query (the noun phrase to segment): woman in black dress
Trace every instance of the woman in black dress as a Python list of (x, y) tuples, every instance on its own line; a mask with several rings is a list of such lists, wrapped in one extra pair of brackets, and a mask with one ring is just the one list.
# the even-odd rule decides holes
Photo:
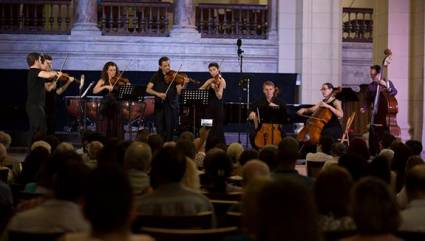
[(342, 133), (343, 133), (341, 125), (339, 119), (343, 117), (342, 105), (341, 101), (335, 98), (334, 91), (337, 89), (330, 83), (324, 83), (320, 89), (324, 99), (315, 105), (309, 108), (302, 108), (296, 113), (300, 115), (311, 113), (313, 113), (320, 107), (328, 108), (332, 112), (332, 116), (330, 120), (326, 124), (321, 132), (321, 136), (327, 136), (332, 137), (335, 141), (342, 137)]
[(208, 90), (209, 94), (208, 101), (207, 118), (213, 119), (213, 125), (209, 133), (207, 141), (206, 146), (214, 146), (218, 144), (225, 144), (224, 129), (223, 125), (224, 119), (224, 111), (223, 98), (224, 90), (226, 87), (226, 83), (225, 79), (221, 77), (219, 66), (217, 63), (210, 63), (208, 67), (210, 75), (213, 77), (209, 79), (199, 88)]

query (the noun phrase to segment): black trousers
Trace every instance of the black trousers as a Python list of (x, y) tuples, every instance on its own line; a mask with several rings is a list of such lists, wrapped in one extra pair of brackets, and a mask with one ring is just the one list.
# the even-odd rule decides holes
[(26, 110), (29, 120), (30, 133), (28, 143), (30, 145), (35, 135), (41, 135), (46, 134), (47, 129), (46, 120), (46, 116), (44, 106), (40, 105), (26, 105)]
[(157, 133), (159, 134), (163, 137), (164, 141), (170, 141), (173, 139), (174, 131), (177, 125), (178, 120), (177, 115), (178, 117), (178, 109), (171, 105), (167, 104), (164, 104), (159, 107), (155, 105), (155, 109), (154, 114)]

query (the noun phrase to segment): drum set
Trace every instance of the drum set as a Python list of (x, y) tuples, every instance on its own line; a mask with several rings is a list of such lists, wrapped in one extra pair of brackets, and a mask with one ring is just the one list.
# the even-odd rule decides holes
[[(98, 117), (100, 113), (100, 108), (103, 97), (101, 96), (88, 96), (82, 99), (80, 96), (65, 96), (66, 104), (66, 110), (70, 117), (78, 121), (82, 124), (82, 129), (95, 129), (95, 124)], [(121, 101), (121, 113), (123, 120), (127, 125), (131, 125), (134, 123), (138, 123), (138, 128), (142, 125), (145, 118), (149, 117), (153, 114), (154, 110), (154, 96), (145, 96), (143, 101)], [(87, 127), (87, 123), (89, 123), (89, 128)]]

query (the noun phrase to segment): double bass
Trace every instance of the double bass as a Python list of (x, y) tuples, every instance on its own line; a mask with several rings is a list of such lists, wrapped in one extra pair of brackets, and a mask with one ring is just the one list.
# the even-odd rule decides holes
[[(297, 135), (297, 141), (307, 143), (313, 145), (318, 144), (321, 136), (322, 131), (325, 126), (331, 119), (333, 115), (332, 111), (327, 108), (319, 106), (312, 114), (311, 116), (305, 116), (309, 118), (302, 129)], [(328, 102), (330, 98), (335, 98), (335, 95), (341, 92), (341, 88), (335, 88), (330, 96), (326, 98), (323, 102)], [(306, 115), (301, 115), (304, 116)]]
[[(384, 127), (388, 127), (391, 134), (397, 137), (400, 136), (401, 130), (397, 123), (398, 104), (397, 100), (394, 96), (389, 94), (388, 88), (381, 88), (380, 84), (378, 84), (376, 94), (374, 101), (373, 109), (371, 119), (371, 126)], [(381, 71), (381, 76), (380, 80), (388, 81), (384, 76), (385, 70), (391, 62), (392, 58), (392, 53), (390, 49), (386, 49), (384, 52), (385, 56), (382, 62), (383, 67)]]

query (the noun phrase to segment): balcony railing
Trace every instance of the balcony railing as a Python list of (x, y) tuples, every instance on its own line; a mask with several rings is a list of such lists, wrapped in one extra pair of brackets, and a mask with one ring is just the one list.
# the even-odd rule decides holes
[(39, 33), (69, 34), (72, 22), (73, 13), (71, 0), (0, 0), (0, 33), (34, 33), (41, 34)]
[(235, 4), (199, 4), (196, 11), (196, 23), (198, 30), (203, 38), (243, 38), (266, 39), (268, 30), (268, 9), (267, 5)]
[(129, 35), (152, 36), (169, 36), (169, 13), (170, 3), (164, 2), (149, 2), (131, 1), (105, 0), (99, 5), (98, 16), (98, 25), (104, 35)]
[(343, 8), (343, 42), (372, 42), (373, 26), (373, 9), (365, 8)]

